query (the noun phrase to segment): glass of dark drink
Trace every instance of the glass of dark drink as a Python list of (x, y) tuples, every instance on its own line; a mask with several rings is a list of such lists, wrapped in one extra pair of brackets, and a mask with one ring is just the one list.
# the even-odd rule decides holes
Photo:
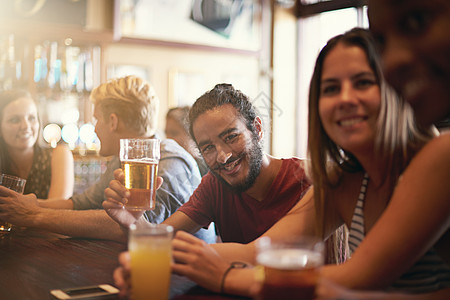
[(272, 240), (267, 237), (262, 237), (257, 244), (257, 261), (261, 273), (262, 287), (257, 299), (262, 300), (276, 299), (280, 300), (289, 299), (295, 299), (310, 300), (314, 299), (316, 287), (319, 277), (320, 268), (324, 262), (324, 246), (322, 241), (316, 238), (310, 237), (300, 237), (287, 240)]

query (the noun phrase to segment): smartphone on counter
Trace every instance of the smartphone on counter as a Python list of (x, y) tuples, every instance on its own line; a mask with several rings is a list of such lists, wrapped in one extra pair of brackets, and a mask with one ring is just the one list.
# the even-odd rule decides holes
[(100, 284), (102, 285), (87, 286), (74, 288), (64, 289), (59, 289), (51, 290), (50, 293), (53, 299), (63, 300), (76, 299), (109, 299), (117, 297), (119, 290), (116, 288), (108, 284)]

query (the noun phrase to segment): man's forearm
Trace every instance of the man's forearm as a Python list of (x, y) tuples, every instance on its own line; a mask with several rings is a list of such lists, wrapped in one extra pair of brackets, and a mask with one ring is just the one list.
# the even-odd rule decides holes
[(211, 244), (211, 246), (221, 257), (229, 262), (237, 261), (244, 262), (251, 264), (255, 264), (255, 249), (253, 244), (226, 243), (219, 243), (215, 244)]
[(72, 199), (67, 199), (59, 198), (61, 199), (55, 198), (51, 198), (53, 199), (38, 199), (38, 202), (40, 207), (58, 209), (73, 209), (73, 203)]
[(197, 231), (201, 229), (201, 226), (194, 221), (188, 216), (184, 213), (179, 211), (174, 212), (173, 214), (161, 223), (168, 225), (169, 225), (173, 227), (175, 232), (179, 230), (185, 231), (190, 233), (193, 234), (197, 232)]
[(69, 236), (113, 240), (123, 242), (127, 242), (127, 237), (126, 230), (108, 216), (104, 210), (59, 210), (42, 208), (35, 213), (35, 215), (31, 217), (30, 224), (23, 224), (26, 226), (34, 227)]
[(257, 286), (256, 275), (256, 270), (253, 268), (246, 268), (244, 269), (232, 269), (228, 274), (225, 279), (223, 288), (223, 292), (235, 295), (245, 296), (247, 297), (254, 296), (252, 294)]

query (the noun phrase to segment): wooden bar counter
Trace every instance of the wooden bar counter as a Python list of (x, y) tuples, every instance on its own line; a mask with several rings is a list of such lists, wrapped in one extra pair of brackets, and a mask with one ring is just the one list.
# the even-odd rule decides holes
[[(127, 245), (111, 241), (73, 238), (38, 230), (15, 227), (10, 233), (0, 234), (0, 300), (51, 299), (49, 290), (70, 288), (102, 284), (113, 284), (113, 271), (118, 265), (118, 254), (126, 249)], [(210, 293), (184, 277), (172, 275), (170, 297), (178, 299), (231, 299), (235, 297)]]
[(118, 254), (126, 249), (126, 245), (110, 241), (82, 239), (69, 238), (64, 236), (36, 230), (14, 227), (12, 232), (0, 235), (0, 299), (50, 299), (49, 290), (76, 287), (106, 283), (113, 285), (112, 273), (118, 264)]

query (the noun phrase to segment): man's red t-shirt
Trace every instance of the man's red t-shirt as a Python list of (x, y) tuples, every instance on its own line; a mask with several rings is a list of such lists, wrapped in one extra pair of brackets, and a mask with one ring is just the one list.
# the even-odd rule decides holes
[(283, 159), (281, 168), (272, 184), (268, 194), (263, 201), (258, 201), (243, 192), (239, 193), (227, 186), (210, 173), (204, 176), (200, 184), (188, 202), (181, 206), (178, 210), (184, 213), (201, 226), (208, 227), (211, 222), (215, 223), (223, 242), (249, 243), (264, 233), (291, 209), (303, 196), (311, 184), (307, 179), (301, 161), (297, 157), (288, 159)]

